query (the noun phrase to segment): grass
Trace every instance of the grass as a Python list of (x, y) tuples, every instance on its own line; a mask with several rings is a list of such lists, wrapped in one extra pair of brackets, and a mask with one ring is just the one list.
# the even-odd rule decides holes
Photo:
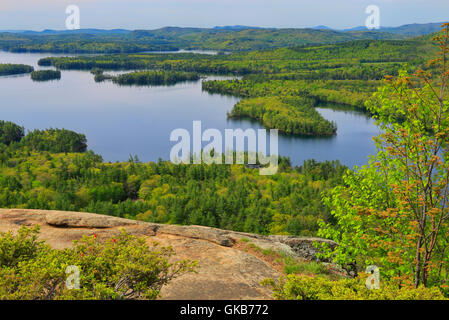
[(284, 274), (299, 274), (328, 275), (330, 272), (327, 266), (321, 263), (313, 261), (307, 262), (299, 262), (290, 257), (286, 257), (284, 260), (285, 264), (284, 269)]
[(284, 253), (280, 253), (270, 249), (263, 249), (259, 247), (246, 238), (242, 238), (238, 243), (238, 247), (239, 249), (254, 255), (268, 263), (275, 269), (286, 275), (290, 274), (305, 275), (323, 275), (327, 276), (331, 275), (331, 272), (325, 264), (313, 261), (300, 261), (289, 256)]

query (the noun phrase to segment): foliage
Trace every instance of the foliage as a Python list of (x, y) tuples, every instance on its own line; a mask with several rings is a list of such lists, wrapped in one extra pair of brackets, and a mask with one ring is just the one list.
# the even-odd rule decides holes
[(0, 120), (0, 144), (9, 145), (14, 142), (19, 142), (24, 136), (24, 128), (17, 125), (13, 123), (8, 121), (4, 121)]
[(420, 65), (435, 49), (431, 42), (423, 40), (393, 41), (353, 41), (336, 44), (286, 48), (221, 55), (210, 55), (187, 53), (168, 53), (164, 54), (146, 53), (121, 54), (71, 57), (52, 57), (40, 59), (39, 66), (54, 66), (60, 69), (74, 69), (89, 70), (93, 68), (100, 68), (106, 70), (156, 69), (171, 71), (197, 72), (210, 74), (265, 75), (276, 77), (286, 77), (291, 80), (379, 80), (385, 75), (397, 73), (403, 63), (407, 63), (411, 66)]
[(78, 139), (66, 139), (66, 144), (57, 144), (51, 130), (27, 135), (20, 143), (4, 149), (0, 156), (0, 207), (14, 207), (92, 212), (161, 223), (192, 224), (264, 234), (314, 235), (318, 227), (317, 222), (318, 217), (328, 221), (329, 211), (321, 202), (321, 195), (342, 182), (341, 178), (347, 169), (337, 161), (320, 163), (309, 161), (299, 168), (292, 168), (285, 159), (281, 159), (279, 172), (272, 176), (260, 176), (258, 170), (241, 165), (175, 165), (169, 162), (143, 163), (133, 160), (121, 163), (103, 163), (101, 158), (91, 152), (81, 153), (55, 154), (51, 152), (64, 152), (77, 146)]
[(400, 72), (399, 78), (388, 78), (385, 84), (366, 105), (377, 117), (383, 133), (375, 139), (378, 151), (377, 155), (371, 159), (370, 164), (346, 176), (345, 181), (346, 187), (337, 187), (327, 201), (337, 222), (336, 227), (321, 222), (319, 235), (335, 240), (340, 244), (333, 253), (327, 252), (326, 256), (331, 257), (338, 263), (360, 268), (370, 264), (379, 266), (384, 276), (406, 286), (447, 286), (448, 268), (448, 251), (449, 211), (448, 205), (449, 195), (449, 102), (446, 91), (448, 82), (447, 59), (449, 35), (449, 24), (446, 23), (444, 32), (436, 38), (441, 50), (440, 57), (430, 63), (431, 71), (418, 70), (412, 77), (406, 71)]
[(61, 71), (57, 70), (58, 71), (52, 70), (37, 70), (39, 71), (35, 71), (31, 72), (31, 79), (34, 81), (45, 81), (58, 79), (58, 81), (61, 77)]
[(229, 117), (248, 117), (259, 120), (263, 123), (265, 127), (279, 129), (279, 131), (288, 134), (306, 135), (319, 136), (334, 135), (336, 131), (336, 125), (324, 119), (314, 108), (315, 101), (313, 99), (292, 97), (266, 97), (260, 98), (245, 99), (236, 104), (233, 109), (229, 114)]
[(441, 291), (437, 288), (425, 288), (423, 285), (417, 288), (411, 287), (400, 287), (393, 283), (386, 282), (382, 282), (380, 289), (367, 289), (365, 284), (366, 276), (362, 274), (359, 278), (351, 279), (329, 280), (328, 278), (320, 276), (300, 276), (291, 274), (276, 281), (269, 279), (265, 280), (262, 284), (272, 289), (274, 298), (278, 300), (446, 300)]
[(131, 53), (147, 51), (166, 51), (182, 49), (195, 49), (229, 51), (242, 51), (315, 44), (332, 43), (364, 39), (401, 39), (405, 36), (380, 32), (360, 31), (341, 32), (330, 30), (302, 29), (280, 29), (244, 28), (236, 30), (215, 28), (211, 29), (199, 28), (186, 28), (168, 27), (155, 30), (138, 30), (134, 31), (118, 30), (94, 32), (87, 30), (81, 30), (77, 32), (47, 32), (43, 34), (15, 33), (0, 33), (0, 48), (5, 51), (20, 52), (85, 53)]
[(287, 96), (291, 96), (301, 98), (306, 98), (314, 100), (314, 105), (330, 105), (339, 104), (343, 106), (350, 106), (365, 111), (364, 103), (377, 88), (381, 83), (377, 81), (372, 81), (350, 80), (345, 81), (329, 80), (308, 81), (300, 80), (277, 80), (255, 81), (245, 80), (231, 80), (219, 81), (215, 80), (203, 82), (203, 90), (212, 93), (216, 93), (228, 95), (233, 95), (244, 98), (252, 97), (278, 96), (282, 97)]
[(140, 72), (134, 72), (120, 75), (112, 78), (112, 82), (122, 85), (172, 85), (176, 84), (180, 82), (191, 81), (198, 81), (201, 77), (196, 73), (192, 73), (169, 71), (142, 71)]
[[(172, 262), (167, 261), (173, 258), (174, 252), (171, 248), (160, 247), (156, 242), (148, 246), (145, 239), (132, 236), (123, 231), (116, 237), (102, 242), (98, 240), (96, 235), (89, 237), (85, 236), (80, 240), (74, 242), (73, 248), (62, 250), (51, 249), (46, 243), (37, 240), (39, 228), (30, 229), (22, 227), (17, 234), (7, 233), (0, 234), (0, 299), (22, 300), (101, 299), (155, 299), (159, 296), (161, 288), (173, 279), (185, 273), (195, 271), (198, 264), (187, 260)], [(67, 288), (66, 283), (68, 275), (66, 271), (68, 266), (75, 266), (79, 268), (79, 289)]]
[(34, 151), (48, 151), (52, 153), (85, 152), (87, 148), (87, 140), (85, 135), (76, 133), (75, 132), (63, 129), (49, 129), (45, 130), (35, 130), (28, 133), (20, 142), (20, 147), (26, 147)]
[(20, 64), (0, 64), (0, 76), (11, 75), (19, 74), (30, 73), (35, 69), (31, 66)]

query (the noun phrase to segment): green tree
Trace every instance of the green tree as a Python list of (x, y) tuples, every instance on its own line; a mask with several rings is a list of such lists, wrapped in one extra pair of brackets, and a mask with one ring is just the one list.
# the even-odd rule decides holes
[(19, 142), (24, 136), (24, 128), (17, 125), (13, 123), (8, 121), (4, 121), (0, 120), (0, 143), (2, 143), (6, 145), (10, 145), (13, 142)]
[(440, 56), (429, 64), (428, 71), (418, 70), (412, 77), (403, 70), (398, 78), (389, 77), (384, 87), (379, 90), (367, 104), (370, 111), (376, 114), (383, 133), (375, 139), (378, 151), (377, 155), (371, 159), (370, 165), (348, 175), (345, 180), (347, 187), (338, 187), (327, 201), (333, 209), (332, 213), (337, 221), (336, 226), (321, 223), (320, 236), (331, 238), (340, 244), (334, 253), (328, 252), (324, 255), (333, 257), (338, 263), (363, 267), (367, 264), (375, 264), (382, 268), (384, 275), (403, 284), (424, 285), (441, 285), (443, 281), (442, 272), (447, 274), (449, 223), (449, 103), (447, 95), (448, 76), (447, 60), (449, 35), (449, 24), (444, 24), (444, 32), (434, 38), (440, 46)]

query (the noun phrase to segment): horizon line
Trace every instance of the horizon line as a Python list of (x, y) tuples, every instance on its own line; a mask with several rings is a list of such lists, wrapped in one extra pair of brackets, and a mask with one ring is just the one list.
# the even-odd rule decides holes
[[(327, 28), (328, 30), (335, 31), (353, 31), (351, 29), (364, 28), (368, 31), (378, 31), (382, 29), (389, 28), (399, 28), (404, 26), (415, 25), (438, 24), (440, 23), (443, 24), (447, 22), (428, 22), (426, 23), (411, 23), (403, 24), (396, 26), (380, 26), (380, 29), (371, 30), (362, 25), (340, 29), (338, 28), (333, 28), (326, 25), (318, 25), (306, 27), (264, 27), (258, 26), (236, 25), (226, 25), (207, 27), (183, 26), (177, 26), (169, 25), (153, 28), (137, 28), (137, 29), (121, 27), (110, 28), (90, 27), (85, 27), (78, 29), (73, 30), (61, 29), (53, 29), (49, 28), (41, 29), (0, 29), (0, 32), (43, 32), (47, 31), (64, 32), (75, 32), (85, 30), (91, 30), (112, 31), (116, 30), (129, 31), (150, 31), (163, 29), (168, 28), (193, 29), (205, 29), (228, 28), (234, 28), (239, 27), (243, 29), (280, 29), (319, 29), (319, 27)], [(361, 31), (359, 30), (353, 30), (356, 31)]]

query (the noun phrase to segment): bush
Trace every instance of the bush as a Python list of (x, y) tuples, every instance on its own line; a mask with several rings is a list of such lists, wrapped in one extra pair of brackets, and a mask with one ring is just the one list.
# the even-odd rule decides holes
[[(167, 261), (175, 254), (171, 248), (160, 247), (156, 242), (149, 246), (145, 239), (132, 236), (123, 231), (120, 235), (101, 243), (95, 235), (74, 242), (73, 249), (55, 250), (43, 242), (37, 240), (39, 228), (30, 229), (22, 227), (17, 234), (7, 233), (0, 234), (0, 299), (26, 300), (73, 299), (155, 299), (159, 296), (161, 288), (171, 280), (187, 272), (193, 272), (196, 268), (196, 263), (186, 260), (173, 263)], [(79, 289), (69, 289), (66, 285), (67, 276), (66, 271), (68, 266), (76, 266), (79, 270)]]
[(270, 279), (263, 281), (263, 285), (269, 287), (273, 290), (273, 298), (280, 300), (446, 300), (442, 293), (437, 287), (427, 288), (422, 286), (417, 288), (411, 287), (400, 287), (393, 283), (381, 283), (381, 289), (367, 289), (365, 285), (366, 275), (361, 274), (360, 278), (350, 279), (342, 279), (333, 281), (321, 276), (314, 277), (308, 276), (299, 276), (291, 274), (277, 281)]

